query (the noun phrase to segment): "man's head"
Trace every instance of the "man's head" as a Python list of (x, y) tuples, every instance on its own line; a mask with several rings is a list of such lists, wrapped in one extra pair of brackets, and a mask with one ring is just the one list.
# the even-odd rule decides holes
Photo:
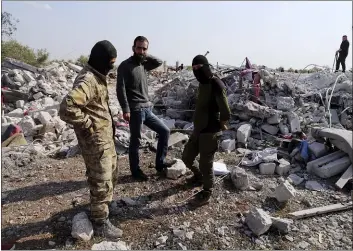
[(92, 49), (91, 52), (89, 59), (88, 64), (100, 73), (106, 76), (111, 69), (113, 69), (117, 56), (117, 52), (115, 48), (109, 41), (105, 40), (96, 43)]
[(344, 35), (342, 38), (343, 41), (347, 40), (347, 35)]
[(145, 58), (147, 54), (149, 42), (146, 37), (142, 36), (139, 36), (135, 38), (134, 43), (132, 48), (134, 55), (138, 60), (143, 61)]
[(192, 66), (193, 72), (197, 80), (201, 83), (207, 83), (212, 76), (213, 76), (210, 66), (206, 57), (202, 55), (197, 55), (193, 60), (192, 62)]

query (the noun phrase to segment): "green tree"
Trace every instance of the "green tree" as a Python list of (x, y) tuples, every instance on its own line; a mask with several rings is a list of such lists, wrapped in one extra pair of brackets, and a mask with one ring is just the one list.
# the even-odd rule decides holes
[(7, 57), (19, 60), (28, 64), (35, 66), (40, 66), (42, 65), (48, 60), (49, 54), (45, 49), (41, 49), (36, 51), (33, 49), (27, 46), (21, 44), (15, 40), (11, 40), (7, 41), (2, 41), (1, 44), (1, 53), (2, 51), (1, 59), (3, 60)]
[(11, 38), (13, 34), (17, 29), (16, 24), (20, 21), (17, 19), (13, 18), (12, 14), (11, 14), (7, 12), (2, 12), (1, 15), (1, 34), (2, 38), (6, 37)]
[(293, 68), (289, 68), (288, 71), (289, 72), (294, 72), (294, 69)]
[(82, 55), (76, 60), (76, 64), (82, 65), (82, 66), (86, 64), (88, 62), (89, 58), (90, 57)]

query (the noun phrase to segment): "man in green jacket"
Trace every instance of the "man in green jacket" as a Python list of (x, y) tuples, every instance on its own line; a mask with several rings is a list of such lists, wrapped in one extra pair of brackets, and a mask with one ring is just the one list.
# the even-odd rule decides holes
[(113, 124), (113, 120), (109, 106), (109, 98), (106, 77), (109, 71), (112, 69), (117, 57), (117, 52), (114, 46), (108, 40), (97, 42), (93, 48), (92, 48), (88, 64), (84, 67), (75, 80), (73, 88), (63, 100), (60, 106), (60, 118), (69, 124), (73, 125), (86, 167), (86, 174), (90, 190), (91, 209), (91, 213), (90, 217), (94, 228), (94, 235), (112, 239), (116, 239), (122, 236), (122, 230), (112, 225), (108, 218), (109, 212), (109, 204), (112, 200), (114, 187), (117, 179), (117, 158), (114, 141), (115, 128)]
[[(214, 182), (213, 165), (214, 155), (218, 148), (218, 138), (222, 130), (226, 130), (226, 124), (230, 117), (230, 110), (228, 104), (224, 82), (213, 75), (206, 57), (202, 55), (198, 55), (193, 59), (192, 64), (193, 71), (196, 78), (199, 82), (198, 94), (194, 116), (194, 130), (182, 154), (182, 159), (186, 166), (195, 174), (191, 180), (195, 185), (202, 184), (203, 188), (202, 192), (198, 193), (192, 204), (202, 205), (208, 203), (211, 195)], [(200, 163), (194, 160), (199, 153), (200, 155)]]

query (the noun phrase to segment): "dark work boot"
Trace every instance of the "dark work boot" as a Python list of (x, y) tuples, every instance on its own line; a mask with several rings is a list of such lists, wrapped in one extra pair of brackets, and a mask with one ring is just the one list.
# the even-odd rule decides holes
[(198, 174), (200, 175), (195, 175), (195, 173), (192, 177), (187, 179), (187, 184), (191, 185), (192, 186), (197, 187), (202, 186), (203, 182), (202, 184), (202, 175)]
[(132, 176), (135, 180), (142, 181), (148, 181), (148, 176), (144, 173), (143, 172), (143, 171), (139, 169), (140, 170), (136, 171), (136, 173), (133, 173)]
[(209, 190), (203, 190), (194, 196), (196, 197), (191, 201), (190, 200), (190, 205), (193, 207), (200, 207), (209, 203), (210, 198), (212, 194), (213, 193)]
[(166, 159), (162, 165), (158, 166), (156, 166), (157, 173), (158, 172), (160, 172), (168, 168), (169, 167), (170, 167), (177, 163), (177, 160), (168, 160)]
[(108, 218), (101, 223), (96, 222), (92, 222), (93, 227), (94, 231), (94, 235), (98, 237), (102, 237), (108, 239), (115, 240), (121, 237), (122, 237), (123, 231), (112, 224)]

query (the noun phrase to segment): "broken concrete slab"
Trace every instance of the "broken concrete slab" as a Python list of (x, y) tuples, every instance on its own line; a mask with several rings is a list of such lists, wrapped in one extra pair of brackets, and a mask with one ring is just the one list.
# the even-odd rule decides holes
[(282, 233), (285, 234), (289, 233), (291, 229), (291, 225), (293, 224), (293, 220), (289, 219), (275, 217), (271, 217), (272, 222), (272, 226), (278, 230)]
[(240, 143), (246, 144), (248, 140), (249, 136), (250, 138), (252, 126), (249, 124), (244, 124), (239, 127), (237, 131), (237, 141)]
[(313, 153), (316, 158), (319, 158), (326, 155), (327, 154), (329, 149), (328, 148), (326, 145), (318, 142), (312, 142), (308, 147), (311, 152)]
[(67, 66), (72, 70), (78, 73), (82, 70), (82, 67), (71, 63), (67, 63)]
[(179, 178), (180, 176), (185, 175), (185, 174), (187, 170), (185, 165), (183, 161), (179, 159), (173, 159), (176, 160), (176, 163), (172, 166), (168, 168), (167, 169), (167, 178), (173, 179), (175, 180)]
[(289, 122), (290, 128), (291, 133), (301, 132), (300, 121), (299, 116), (294, 112), (289, 112), (288, 111), (287, 116)]
[(286, 160), (282, 158), (278, 160), (279, 164), (279, 165), (276, 166), (275, 172), (280, 175), (286, 175), (289, 171), (291, 168), (291, 167), (290, 163)]
[(259, 166), (260, 173), (264, 175), (273, 175), (275, 173), (276, 165), (275, 163), (261, 163)]
[(16, 109), (8, 113), (7, 116), (10, 117), (22, 118), (24, 117), (24, 113), (23, 109), (19, 108)]
[(281, 114), (278, 113), (268, 118), (267, 119), (267, 123), (271, 125), (276, 125), (280, 123), (281, 121)]
[[(180, 133), (181, 132), (175, 132), (170, 135), (168, 143), (168, 147), (172, 147), (171, 146), (181, 142), (183, 143), (187, 141), (188, 141), (189, 137), (188, 135)], [(158, 140), (153, 144), (153, 148), (156, 149), (157, 149)]]
[(278, 186), (277, 187), (275, 190), (275, 197), (279, 202), (283, 202), (287, 201), (296, 196), (296, 191), (292, 185), (287, 181), (284, 182)]
[(265, 124), (261, 126), (261, 129), (266, 132), (272, 135), (277, 135), (277, 134), (279, 130), (279, 128), (275, 126), (272, 126), (268, 124)]
[(283, 111), (289, 111), (294, 108), (295, 104), (294, 99), (291, 97), (277, 97), (277, 109)]
[(20, 126), (25, 136), (33, 136), (35, 132), (34, 129), (36, 125), (33, 119), (29, 116), (25, 116), (19, 123), (18, 125)]
[(312, 172), (316, 174), (318, 176), (322, 178), (327, 178), (332, 177), (343, 172), (348, 168), (351, 163), (351, 162), (348, 156), (346, 156), (339, 159), (333, 161), (321, 166), (318, 166), (314, 165), (312, 169)]
[(345, 156), (346, 154), (345, 152), (341, 151), (336, 151), (318, 159), (308, 162), (306, 168), (309, 173), (313, 171), (312, 170), (314, 166), (319, 167), (334, 161), (335, 160), (339, 159)]
[(330, 142), (334, 145), (339, 149), (340, 149), (348, 154), (352, 163), (353, 163), (353, 154), (352, 131), (340, 129), (330, 128), (322, 128), (314, 127), (316, 128), (312, 128), (311, 133), (314, 138), (326, 138), (330, 139)]
[(245, 220), (246, 223), (250, 229), (255, 235), (259, 236), (267, 232), (270, 228), (272, 224), (272, 221), (270, 216), (263, 210), (259, 208), (252, 208)]
[(341, 177), (335, 184), (338, 188), (342, 189), (349, 180), (352, 179), (353, 175), (353, 168), (351, 164), (346, 171), (345, 171)]
[(72, 221), (72, 227), (71, 236), (75, 238), (84, 241), (88, 241), (92, 238), (93, 234), (93, 228), (92, 224), (87, 215), (85, 212), (82, 212), (75, 215)]

